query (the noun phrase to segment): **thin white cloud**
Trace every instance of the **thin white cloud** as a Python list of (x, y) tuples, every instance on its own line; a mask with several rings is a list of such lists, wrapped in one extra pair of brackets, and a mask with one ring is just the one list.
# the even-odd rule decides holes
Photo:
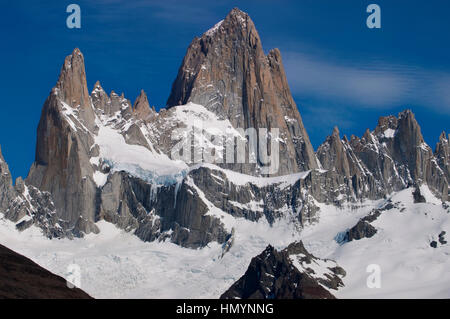
[(441, 72), (431, 71), (405, 65), (371, 64), (364, 65), (358, 64), (351, 65), (337, 63), (295, 52), (288, 52), (283, 54), (284, 63), (291, 89), (295, 95), (348, 104), (348, 107), (371, 108), (390, 108), (394, 106), (413, 104), (431, 108), (443, 113), (450, 114), (450, 75)]

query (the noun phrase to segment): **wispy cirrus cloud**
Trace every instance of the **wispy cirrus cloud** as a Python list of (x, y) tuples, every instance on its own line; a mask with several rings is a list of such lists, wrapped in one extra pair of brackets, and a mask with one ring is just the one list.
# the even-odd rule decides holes
[(407, 105), (411, 104), (424, 106), (443, 113), (450, 114), (450, 74), (438, 71), (432, 71), (413, 66), (381, 63), (353, 64), (340, 63), (319, 58), (296, 52), (290, 51), (283, 54), (284, 63), (291, 88), (294, 94), (324, 100), (346, 104), (350, 108), (354, 107), (363, 108), (390, 108), (394, 106)]

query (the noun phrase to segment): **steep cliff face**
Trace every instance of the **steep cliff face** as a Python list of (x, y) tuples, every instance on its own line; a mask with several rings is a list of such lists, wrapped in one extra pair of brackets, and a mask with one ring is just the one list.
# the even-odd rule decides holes
[(11, 201), (14, 197), (14, 189), (12, 183), (12, 178), (10, 173), (9, 168), (3, 157), (0, 146), (0, 212), (5, 211), (9, 206)]
[[(199, 38), (195, 38), (189, 47), (172, 88), (167, 104), (170, 107), (190, 102), (202, 105), (222, 118), (230, 120), (234, 128), (256, 128), (279, 129), (280, 142), (280, 166), (276, 175), (284, 175), (319, 167), (296, 105), (292, 98), (284, 70), (280, 53), (278, 49), (271, 50), (267, 56), (264, 53), (260, 39), (253, 22), (247, 14), (237, 9), (233, 9), (224, 20)], [(230, 165), (229, 168), (254, 175), (258, 172), (251, 166)], [(266, 162), (258, 155), (259, 162)]]
[(26, 184), (21, 177), (17, 178), (14, 187), (13, 185), (10, 172), (8, 166), (3, 157), (0, 150), (0, 213), (7, 219), (15, 223), (18, 230), (21, 231), (26, 229), (33, 225), (40, 227), (45, 235), (50, 238), (55, 238), (71, 237), (71, 234), (64, 230), (68, 227), (67, 223), (59, 218), (56, 212), (52, 197), (50, 193), (42, 191), (35, 187)]
[(98, 231), (95, 225), (96, 195), (96, 187), (92, 177), (93, 173), (89, 160), (92, 151), (93, 139), (91, 132), (95, 131), (95, 116), (87, 89), (84, 62), (84, 58), (79, 50), (75, 49), (73, 53), (66, 58), (58, 81), (44, 105), (37, 132), (36, 158), (27, 178), (27, 183), (52, 194), (59, 217), (68, 222), (71, 227), (84, 232)]
[(447, 136), (445, 132), (442, 132), (442, 133), (439, 138), (439, 141), (436, 146), (435, 153), (435, 157), (436, 159), (438, 164), (443, 171), (447, 178), (447, 181), (450, 181), (450, 144), (449, 142), (450, 138), (450, 134)]
[(352, 176), (354, 172), (350, 172), (350, 167), (348, 155), (344, 146), (345, 141), (342, 141), (340, 137), (340, 133), (337, 127), (335, 127), (331, 136), (327, 137), (326, 141), (318, 148), (317, 154), (318, 158), (321, 163), (323, 168), (329, 170), (335, 170), (339, 174), (348, 177)]

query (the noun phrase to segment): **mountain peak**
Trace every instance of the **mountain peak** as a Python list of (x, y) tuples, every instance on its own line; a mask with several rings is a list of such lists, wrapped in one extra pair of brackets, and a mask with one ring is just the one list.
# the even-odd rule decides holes
[(418, 146), (423, 145), (424, 141), (421, 131), (421, 129), (415, 117), (414, 113), (409, 109), (408, 109), (399, 113), (398, 117), (398, 121), (397, 134), (401, 140), (406, 141), (412, 141), (412, 145)]
[(343, 140), (347, 145), (349, 143), (349, 139), (348, 139), (347, 135), (345, 135), (343, 136)]
[(229, 12), (225, 19), (225, 21), (230, 20), (235, 20), (239, 23), (243, 25), (245, 25), (249, 18), (250, 19), (249, 15), (245, 12), (236, 7)]
[(337, 126), (335, 126), (333, 130), (333, 131), (332, 135), (338, 137), (339, 139), (340, 133), (340, 132)]
[(415, 117), (413, 111), (409, 109), (405, 109), (405, 110), (399, 113), (398, 115), (398, 119), (407, 118), (409, 118), (414, 119)]
[(363, 138), (364, 138), (368, 141), (371, 141), (371, 132), (369, 128), (367, 128), (364, 133)]
[[(282, 145), (283, 161), (280, 165), (279, 174), (287, 174), (319, 167), (296, 105), (292, 97), (282, 62), (281, 55), (278, 49), (274, 49), (266, 56), (257, 31), (248, 14), (234, 7), (223, 21), (207, 32), (200, 38), (194, 38), (189, 47), (180, 67), (167, 102), (168, 107), (186, 104), (190, 102), (201, 105), (221, 118), (229, 120), (233, 127), (245, 129), (252, 128), (278, 128), (281, 136), (285, 136), (288, 144)], [(252, 173), (254, 169), (245, 170), (244, 173)]]
[(94, 98), (98, 98), (99, 96), (103, 96), (108, 97), (108, 96), (101, 85), (100, 81), (97, 81), (94, 85), (94, 87), (91, 93), (91, 97)]
[(76, 47), (76, 49), (75, 47), (72, 53), (72, 55), (77, 56), (83, 56), (79, 48)]
[(147, 95), (144, 90), (141, 90), (140, 94), (136, 100), (133, 106), (133, 110), (136, 115), (140, 118), (145, 120), (146, 119), (151, 115), (152, 111), (150, 107)]
[[(248, 37), (252, 38), (256, 38), (256, 42), (260, 42), (258, 33), (253, 22), (248, 14), (238, 9), (239, 8), (233, 8), (228, 14), (225, 19), (220, 21), (209, 30), (203, 34), (202, 38), (217, 38), (216, 42), (226, 42), (232, 39), (243, 39)], [(223, 36), (216, 36), (220, 34)]]
[(231, 16), (235, 17), (239, 16), (240, 17), (248, 17), (248, 14), (245, 12), (241, 10), (237, 7), (235, 7), (228, 13), (227, 17)]
[(102, 86), (101, 85), (100, 81), (96, 81), (96, 83), (94, 85), (94, 90), (103, 90)]
[(89, 106), (89, 95), (87, 87), (85, 68), (84, 57), (79, 49), (75, 48), (71, 54), (65, 58), (64, 64), (63, 64), (58, 81), (55, 88), (62, 101), (74, 107), (80, 106), (85, 107)]

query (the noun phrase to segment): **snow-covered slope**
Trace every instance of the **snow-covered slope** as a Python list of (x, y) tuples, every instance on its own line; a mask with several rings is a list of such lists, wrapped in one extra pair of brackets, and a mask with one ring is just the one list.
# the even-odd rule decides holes
[(6, 246), (25, 255), (44, 267), (60, 275), (67, 275), (67, 267), (71, 264), (78, 264), (81, 268), (81, 288), (96, 298), (217, 298), (236, 280), (244, 273), (252, 257), (264, 248), (268, 242), (273, 242), (278, 247), (283, 247), (295, 240), (293, 229), (283, 223), (271, 228), (266, 222), (254, 223), (240, 219), (236, 233), (235, 244), (230, 251), (221, 258), (223, 247), (215, 242), (204, 248), (195, 250), (186, 248), (167, 242), (162, 243), (156, 242), (146, 243), (129, 233), (118, 229), (112, 224), (102, 221), (97, 224), (101, 231), (98, 235), (90, 234), (81, 239), (67, 240), (49, 240), (43, 237), (40, 230), (33, 227), (21, 233), (14, 229), (14, 224), (2, 218), (0, 222), (0, 241)]
[[(450, 244), (442, 245), (438, 243), (437, 248), (431, 248), (430, 243), (438, 240), (440, 234), (444, 231), (448, 234), (450, 230), (450, 209), (432, 195), (425, 185), (421, 190), (428, 203), (413, 204), (412, 189), (407, 189), (393, 195), (389, 198), (395, 207), (384, 211), (372, 224), (378, 231), (373, 237), (349, 242), (341, 245), (336, 242), (335, 238), (337, 234), (355, 225), (355, 217), (362, 217), (368, 214), (367, 209), (385, 206), (386, 200), (376, 201), (361, 210), (351, 211), (340, 211), (332, 207), (321, 206), (321, 222), (304, 230), (302, 237), (308, 250), (318, 256), (335, 260), (346, 270), (347, 276), (343, 279), (345, 286), (335, 294), (339, 298), (450, 298)], [(380, 266), (381, 282), (381, 288), (368, 288), (367, 280), (373, 270), (367, 273), (367, 267), (374, 264)]]
[[(387, 200), (371, 201), (346, 206), (341, 209), (320, 204), (320, 222), (304, 228), (300, 235), (287, 220), (280, 220), (271, 227), (264, 219), (254, 223), (241, 218), (234, 223), (235, 231), (234, 243), (229, 251), (221, 258), (223, 247), (215, 242), (201, 249), (187, 249), (168, 242), (157, 242), (145, 243), (129, 233), (119, 230), (113, 225), (103, 221), (96, 223), (102, 231), (97, 235), (91, 234), (82, 239), (68, 240), (49, 240), (43, 237), (39, 229), (33, 227), (21, 233), (14, 229), (14, 224), (2, 218), (0, 225), (0, 242), (35, 261), (44, 267), (60, 275), (65, 275), (69, 264), (80, 264), (82, 276), (81, 288), (93, 296), (99, 298), (217, 298), (244, 273), (252, 257), (258, 255), (269, 244), (280, 250), (296, 240), (302, 240), (309, 251), (318, 257), (333, 259), (348, 272), (343, 279), (345, 287), (332, 292), (339, 298), (450, 298), (450, 245), (438, 243), (437, 248), (431, 248), (430, 241), (437, 240), (442, 231), (450, 232), (450, 209), (443, 206), (425, 187), (421, 187), (427, 203), (413, 204), (412, 189), (407, 189), (396, 194)], [(337, 234), (351, 227), (374, 208), (383, 207), (389, 199), (396, 207), (384, 211), (373, 224), (378, 230), (375, 236), (339, 245), (335, 240)], [(378, 264), (381, 268), (381, 288), (367, 288), (366, 281), (369, 274), (366, 270), (369, 264)]]

